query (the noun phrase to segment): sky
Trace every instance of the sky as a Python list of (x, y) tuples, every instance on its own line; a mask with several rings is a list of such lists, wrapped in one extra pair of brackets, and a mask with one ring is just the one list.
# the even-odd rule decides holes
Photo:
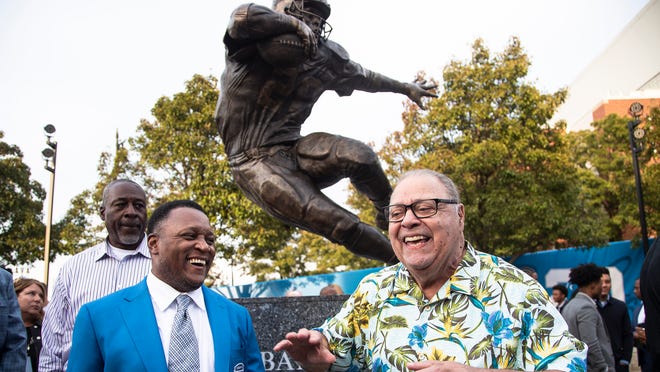
[[(224, 68), (222, 39), (231, 11), (245, 1), (225, 0), (96, 0), (0, 0), (0, 129), (6, 135), (0, 141), (19, 146), (35, 180), (48, 190), (50, 173), (45, 170), (41, 150), (47, 145), (43, 127), (51, 123), (57, 128), (53, 138), (58, 144), (53, 216), (54, 222), (63, 217), (72, 198), (98, 181), (97, 167), (101, 151), (113, 151), (117, 131), (121, 141), (135, 135), (140, 119), (152, 119), (150, 111), (158, 99), (184, 90), (184, 84), (195, 74), (219, 76)], [(593, 59), (600, 54), (624, 27), (647, 4), (648, 0), (472, 0), (450, 1), (428, 0), (330, 0), (332, 13), (328, 21), (334, 27), (330, 38), (344, 46), (353, 60), (372, 70), (402, 81), (412, 81), (417, 71), (424, 71), (430, 76), (440, 80), (443, 67), (453, 60), (468, 60), (474, 39), (481, 37), (493, 54), (501, 52), (513, 35), (519, 37), (532, 62), (528, 79), (546, 94), (568, 86)], [(340, 97), (328, 91), (320, 100), (303, 128), (303, 134), (318, 131), (330, 132), (381, 145), (388, 134), (402, 128), (401, 115), (405, 97), (390, 93), (355, 93), (350, 97)], [(344, 202), (346, 182), (330, 189), (329, 194), (340, 203)], [(271, 1), (256, 2), (269, 7)]]

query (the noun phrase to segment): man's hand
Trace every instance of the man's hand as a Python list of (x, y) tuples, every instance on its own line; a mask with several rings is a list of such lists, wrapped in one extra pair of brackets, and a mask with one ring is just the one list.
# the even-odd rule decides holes
[(412, 100), (422, 109), (427, 109), (422, 101), (422, 97), (438, 97), (434, 92), (438, 85), (425, 81), (427, 80), (417, 80), (413, 83), (407, 84), (408, 90), (407, 96)]
[(301, 329), (297, 332), (291, 332), (285, 335), (285, 339), (277, 343), (273, 349), (275, 351), (285, 351), (307, 371), (326, 371), (336, 359), (334, 355), (330, 352), (327, 340), (320, 332), (306, 329)]
[(633, 336), (636, 341), (643, 345), (647, 344), (646, 343), (646, 337), (645, 328), (640, 327), (636, 327), (633, 333)]
[(293, 17), (290, 18), (294, 19), (297, 23), (296, 33), (302, 40), (304, 45), (305, 51), (308, 57), (312, 57), (316, 53), (318, 46), (318, 41), (317, 37), (309, 26), (303, 22)]

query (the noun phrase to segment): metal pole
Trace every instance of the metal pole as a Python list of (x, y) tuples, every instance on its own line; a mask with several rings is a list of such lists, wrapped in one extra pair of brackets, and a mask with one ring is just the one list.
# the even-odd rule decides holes
[(633, 168), (635, 177), (636, 189), (642, 239), (642, 243), (645, 256), (648, 252), (649, 248), (648, 236), (646, 222), (644, 205), (640, 171), (638, 161), (638, 154), (642, 149), (637, 147), (635, 141), (635, 137), (642, 138), (645, 132), (640, 128), (640, 135), (635, 135), (635, 129), (641, 122), (639, 119), (643, 110), (643, 106), (637, 102), (636, 102), (631, 105), (629, 112), (634, 118), (634, 120), (628, 122), (629, 139), (633, 160)]
[(52, 216), (53, 210), (53, 198), (54, 194), (55, 174), (55, 165), (52, 168), (50, 179), (50, 191), (48, 199), (48, 213), (47, 218), (45, 239), (44, 254), (44, 282), (48, 287), (49, 277), (49, 256), (51, 237)]
[[(52, 137), (56, 130), (52, 124), (48, 124), (43, 128), (46, 134), (48, 147), (43, 150), (42, 154), (46, 162), (44, 168), (51, 173), (50, 180), (50, 191), (48, 199), (48, 204), (44, 251), (44, 284), (48, 287), (49, 277), (50, 248), (51, 238), (52, 221), (53, 207), (54, 191), (57, 151), (57, 142), (51, 140)], [(52, 166), (50, 166), (50, 162), (52, 159)]]

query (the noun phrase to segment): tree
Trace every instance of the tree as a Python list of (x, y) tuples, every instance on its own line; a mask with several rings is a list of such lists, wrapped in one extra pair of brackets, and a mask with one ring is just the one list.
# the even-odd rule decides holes
[(151, 210), (165, 201), (184, 198), (196, 200), (205, 208), (212, 223), (220, 235), (216, 248), (219, 258), (229, 260), (247, 268), (248, 273), (262, 280), (295, 276), (318, 271), (307, 266), (320, 268), (326, 272), (341, 267), (352, 267), (364, 261), (354, 259), (352, 254), (339, 254), (329, 261), (324, 255), (335, 246), (323, 239), (312, 239), (267, 214), (243, 195), (234, 182), (219, 135), (213, 120), (214, 109), (218, 98), (217, 79), (195, 74), (185, 85), (185, 91), (159, 98), (152, 110), (153, 120), (141, 120), (135, 137), (128, 138), (128, 149), (117, 139), (116, 154), (102, 153), (98, 167), (99, 181), (93, 189), (86, 190), (72, 199), (72, 206), (56, 227), (57, 253), (74, 254), (104, 238), (105, 232), (103, 224), (97, 216), (103, 189), (108, 182), (116, 178), (130, 178), (142, 184), (148, 197)]
[[(640, 239), (640, 224), (634, 172), (627, 125), (630, 120), (613, 114), (591, 124), (592, 129), (569, 133), (567, 137), (572, 161), (582, 169), (597, 177), (598, 181), (586, 184), (608, 215), (607, 228), (609, 241)], [(657, 212), (660, 208), (657, 186), (660, 181), (660, 162), (657, 151), (660, 135), (657, 129), (660, 122), (660, 111), (656, 108), (642, 126), (646, 132), (642, 145), (642, 150), (638, 155), (638, 162), (643, 183), (643, 192), (645, 200), (645, 212), (651, 235), (659, 229)]]
[(129, 158), (129, 151), (119, 139), (119, 133), (116, 133), (116, 139), (115, 154), (102, 151), (97, 168), (99, 182), (91, 189), (85, 189), (71, 200), (71, 205), (62, 219), (55, 224), (53, 228), (54, 243), (51, 252), (51, 258), (58, 254), (75, 254), (103, 240), (107, 236), (105, 226), (100, 217), (99, 209), (102, 203), (103, 191), (106, 185), (116, 179), (126, 178), (140, 182), (140, 177), (135, 165)]
[(217, 82), (215, 78), (196, 75), (186, 83), (186, 90), (169, 97), (161, 97), (152, 110), (155, 121), (142, 120), (138, 128), (138, 136), (129, 140), (133, 150), (138, 154), (137, 169), (141, 172), (146, 186), (153, 193), (152, 204), (157, 205), (164, 201), (179, 198), (191, 198), (204, 207), (217, 231), (221, 233), (221, 239), (216, 248), (220, 257), (228, 259), (235, 255), (240, 263), (248, 264), (249, 273), (256, 274), (273, 271), (269, 263), (262, 261), (273, 257), (285, 247), (294, 230), (270, 216), (244, 197), (233, 181), (230, 168), (213, 118), (214, 110), (218, 97)]
[[(0, 265), (29, 263), (39, 259), (43, 259), (43, 252), (45, 232), (45, 227), (41, 220), (42, 216), (43, 201), (47, 193), (38, 182), (30, 180), (30, 169), (23, 161), (23, 154), (17, 146), (0, 141)], [(4, 132), (0, 130), (0, 139), (4, 138)]]
[[(186, 83), (186, 90), (169, 97), (161, 97), (152, 110), (155, 121), (142, 120), (138, 128), (138, 136), (129, 140), (133, 150), (140, 156), (136, 166), (157, 203), (176, 198), (190, 198), (199, 202), (206, 210), (217, 231), (221, 232), (221, 239), (216, 248), (220, 258), (231, 259), (246, 266), (250, 274), (257, 276), (258, 280), (304, 275), (309, 272), (305, 265), (311, 262), (330, 271), (327, 262), (334, 262), (339, 266), (363, 261), (354, 259), (353, 255), (347, 254), (330, 261), (322, 254), (328, 250), (330, 243), (321, 239), (308, 239), (308, 234), (286, 225), (269, 215), (245, 197), (235, 184), (213, 116), (219, 92), (216, 88), (217, 82), (215, 78), (196, 75)], [(307, 243), (313, 243), (313, 247), (307, 247)]]
[[(382, 264), (381, 262), (358, 256), (351, 252), (342, 245), (332, 243), (323, 237), (300, 229), (282, 250), (278, 251), (272, 259), (274, 267), (279, 278), (289, 278), (308, 275), (313, 275), (326, 273), (375, 267)], [(257, 280), (269, 279), (266, 277), (258, 277)]]
[(517, 38), (513, 38), (503, 52), (493, 57), (480, 38), (473, 45), (472, 56), (469, 62), (452, 61), (444, 70), (441, 95), (429, 102), (429, 112), (423, 112), (410, 103), (404, 113), (404, 130), (390, 135), (379, 155), (389, 164), (389, 173), (394, 178), (409, 168), (431, 168), (447, 175), (458, 184), (466, 210), (466, 237), (479, 249), (501, 255), (509, 255), (564, 246), (604, 244), (606, 237), (603, 227), (606, 217), (602, 209), (597, 208), (586, 188), (577, 180), (590, 177), (588, 172), (582, 172), (571, 163), (564, 139), (565, 123), (548, 124), (550, 118), (566, 96), (565, 89), (546, 95), (525, 80), (530, 63)]
[[(331, 271), (336, 267), (353, 267), (357, 265), (368, 265), (369, 260), (356, 259), (353, 255), (323, 239), (313, 238), (307, 233), (286, 225), (269, 215), (245, 197), (235, 184), (213, 116), (218, 98), (217, 82), (215, 78), (196, 75), (186, 83), (186, 90), (171, 97), (161, 97), (152, 110), (155, 121), (141, 120), (137, 137), (128, 140), (139, 157), (137, 166), (156, 203), (177, 198), (190, 198), (200, 203), (206, 210), (217, 231), (221, 232), (221, 239), (216, 247), (219, 257), (245, 265), (249, 273), (256, 276), (258, 280), (282, 278), (303, 275), (321, 270)], [(331, 260), (325, 254), (330, 251), (334, 253)]]
[(641, 141), (643, 150), (639, 159), (642, 170), (642, 185), (649, 233), (653, 234), (657, 237), (660, 230), (660, 186), (660, 146), (660, 107), (651, 108), (649, 115), (644, 122), (644, 126), (647, 134)]

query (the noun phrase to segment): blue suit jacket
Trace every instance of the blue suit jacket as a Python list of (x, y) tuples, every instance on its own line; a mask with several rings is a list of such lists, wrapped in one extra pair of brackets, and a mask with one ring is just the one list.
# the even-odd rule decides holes
[(27, 352), (26, 340), (27, 336), (20, 309), (14, 289), (12, 275), (4, 269), (0, 268), (0, 371), (25, 371)]
[[(68, 363), (68, 371), (168, 371), (153, 307), (145, 279), (138, 284), (84, 305), (78, 313), (74, 328), (71, 352)], [(264, 371), (260, 352), (249, 313), (245, 308), (202, 286), (203, 293), (213, 338), (214, 346), (216, 371)]]

